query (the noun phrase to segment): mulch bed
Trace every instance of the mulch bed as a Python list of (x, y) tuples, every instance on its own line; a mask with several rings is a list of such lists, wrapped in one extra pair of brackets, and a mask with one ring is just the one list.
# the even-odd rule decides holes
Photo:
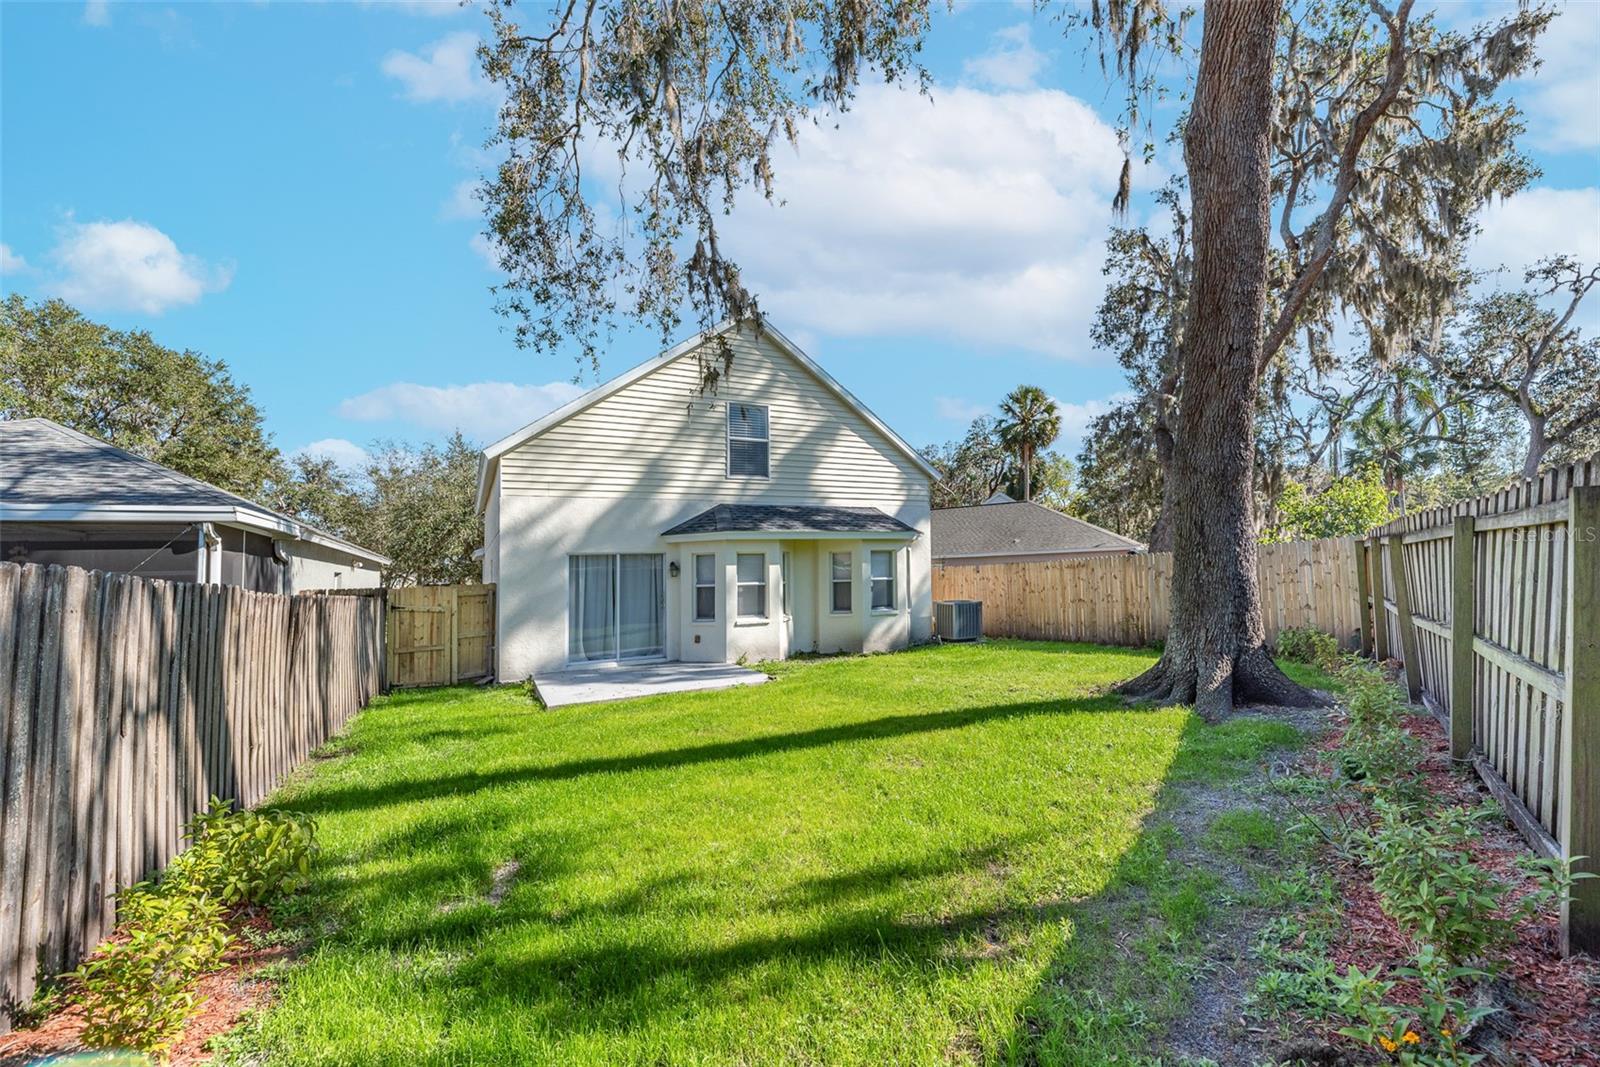
[[(1600, 962), (1588, 956), (1560, 956), (1558, 916), (1548, 909), (1521, 924), (1515, 944), (1503, 953), (1504, 970), (1490, 990), (1504, 1009), (1480, 1025), (1480, 1051), (1490, 1053), (1489, 1062), (1526, 1065), (1600, 1067)], [(1403, 966), (1413, 951), (1409, 937), (1383, 912), (1367, 871), (1357, 863), (1337, 858), (1330, 864), (1343, 896), (1342, 925), (1330, 955), (1340, 973), (1353, 965), (1369, 971), (1379, 962), (1387, 968)], [(1448, 739), (1439, 721), (1422, 712), (1407, 717), (1401, 725), (1420, 741), (1427, 755), (1422, 768), (1428, 789), (1442, 806), (1476, 807), (1490, 796), (1475, 773), (1452, 768)], [(1476, 847), (1476, 862), (1518, 887), (1519, 894), (1535, 888), (1516, 868), (1516, 861), (1532, 851), (1507, 820), (1484, 826)], [(1331, 757), (1342, 741), (1344, 726), (1340, 725), (1318, 744), (1318, 771), (1329, 776), (1336, 773)], [(1363, 805), (1354, 799), (1336, 804), (1340, 814), (1353, 819), (1364, 818)], [(1394, 992), (1403, 1001), (1415, 994), (1402, 985)]]
[[(293, 955), (295, 947), (282, 945), (257, 948), (248, 943), (242, 933), (247, 928), (259, 935), (269, 934), (273, 927), (264, 914), (240, 909), (229, 916), (228, 925), (237, 938), (224, 957), (224, 968), (203, 977), (199, 983), (201, 1003), (195, 1015), (189, 1020), (182, 1038), (173, 1048), (168, 1062), (176, 1067), (210, 1062), (212, 1055), (205, 1047), (213, 1038), (235, 1027), (246, 1013), (265, 1004), (270, 994), (270, 983), (251, 977), (262, 967)], [(87, 1051), (81, 1040), (83, 1017), (77, 1008), (68, 1006), (52, 1015), (36, 1028), (0, 1035), (0, 1067), (18, 1067), (60, 1054)]]

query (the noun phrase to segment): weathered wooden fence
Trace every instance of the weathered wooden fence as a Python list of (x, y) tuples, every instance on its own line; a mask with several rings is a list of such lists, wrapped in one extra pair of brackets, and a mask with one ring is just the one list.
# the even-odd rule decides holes
[[(1485, 497), (1404, 517), (1372, 532), (1358, 551), (1363, 587), (1372, 589), (1372, 614), (1363, 613), (1362, 648), (1403, 664), (1407, 688), (1448, 726), (1453, 758), (1472, 764), (1532, 845), (1549, 857), (1575, 857), (1574, 869), (1600, 873), (1600, 459), (1561, 468)], [(1600, 954), (1600, 878), (1578, 880), (1562, 926), (1571, 948)]]
[[(1172, 558), (1169, 552), (1027, 563), (935, 565), (933, 577), (934, 599), (976, 599), (984, 602), (984, 628), (987, 636), (1080, 641), (1125, 645), (1146, 645), (1165, 638), (1169, 624)], [(1356, 648), (1359, 630), (1354, 541), (1346, 538), (1258, 546), (1258, 572), (1268, 642), (1286, 628), (1311, 625), (1335, 634), (1347, 648)]]
[(446, 685), (491, 675), (494, 669), (495, 586), (491, 584), (405, 587), (388, 589), (388, 685), (398, 687)]
[(285, 596), (65, 568), (0, 563), (0, 805), (0, 1031), (9, 1025), (12, 1009), (30, 998), (38, 976), (60, 973), (96, 943), (113, 924), (115, 892), (159, 869), (181, 848), (182, 826), (213, 794), (253, 806), (379, 690), (383, 647), (381, 597)]

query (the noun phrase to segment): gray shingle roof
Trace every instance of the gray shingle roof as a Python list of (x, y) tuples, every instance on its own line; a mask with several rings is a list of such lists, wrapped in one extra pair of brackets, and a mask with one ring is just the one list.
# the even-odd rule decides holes
[(875, 508), (840, 507), (805, 505), (725, 505), (715, 506), (665, 531), (663, 536), (733, 532), (803, 533), (808, 532), (858, 533), (916, 533), (913, 528)]
[[(44, 418), (0, 420), (0, 508), (9, 509), (14, 520), (25, 518), (24, 509), (58, 509), (79, 512), (107, 508), (111, 513), (135, 510), (171, 510), (178, 519), (184, 510), (195, 512), (240, 509), (268, 519), (271, 526), (387, 562), (387, 558), (239, 496)], [(115, 514), (96, 516), (96, 522), (114, 518)]]
[(933, 558), (1044, 553), (1101, 552), (1127, 552), (1143, 550), (1142, 544), (1094, 525), (1031, 502), (1006, 502), (932, 510), (931, 516), (931, 549)]

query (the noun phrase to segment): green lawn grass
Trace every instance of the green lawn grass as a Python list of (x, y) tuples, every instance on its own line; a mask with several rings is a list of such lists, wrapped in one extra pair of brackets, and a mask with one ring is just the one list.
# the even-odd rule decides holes
[[(1137, 1047), (1183, 997), (1182, 966), (1109, 973), (1123, 942), (1093, 905), (1121, 888), (1158, 886), (1150, 917), (1180, 963), (1182, 938), (1204, 920), (1212, 886), (1165, 876), (1163, 843), (1143, 826), (1165, 789), (1187, 780), (1222, 778), (1297, 735), (1290, 726), (1254, 718), (1207, 727), (1185, 709), (1131, 709), (1105, 690), (1153, 662), (1150, 651), (1002, 641), (771, 665), (777, 679), (761, 687), (544, 711), (520, 689), (403, 691), (375, 702), (323, 759), (273, 800), (316, 816), (325, 851), (298, 920), (315, 935), (314, 948), (282, 974), (276, 1005), (233, 1040), (257, 1062), (349, 1064), (940, 1063), (975, 1061), (1091, 1063)], [(1148, 1005), (1128, 1016), (1128, 984), (1153, 984)], [(520, 865), (494, 902), (495, 871)], [(1234, 835), (1248, 844), (1266, 832), (1241, 824)]]

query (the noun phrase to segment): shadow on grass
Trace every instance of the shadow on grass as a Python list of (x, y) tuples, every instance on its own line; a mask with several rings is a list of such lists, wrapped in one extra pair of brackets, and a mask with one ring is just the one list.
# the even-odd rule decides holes
[[(951, 1048), (981, 1050), (979, 1060), (1063, 1067), (1103, 1063), (1142, 1052), (1182, 1005), (1204, 961), (1196, 933), (1223, 902), (1216, 886), (1172, 858), (1175, 836), (1162, 817), (1199, 780), (1214, 785), (1234, 779), (1295, 733), (1281, 724), (1243, 718), (1215, 728), (1187, 719), (1157, 788), (1154, 811), (1113, 859), (1103, 889), (1079, 900), (1022, 890), (1012, 883), (1011, 864), (1053, 832), (1048, 828), (850, 865), (777, 885), (771, 895), (741, 902), (753, 915), (728, 909), (714, 867), (679, 871), (596, 893), (588, 840), (547, 832), (517, 832), (524, 815), (513, 805), (447, 806), (363, 843), (362, 853), (330, 868), (320, 891), (339, 897), (341, 909), (391, 912), (363, 924), (343, 947), (336, 932), (328, 948), (396, 958), (441, 952), (449, 964), (409, 976), (407, 994), (467, 1015), (508, 1011), (555, 1041), (619, 1041), (706, 1005), (730, 1004), (750, 995), (804, 1002), (817, 975), (839, 976), (830, 961), (877, 971), (872, 981), (930, 997), (949, 983), (985, 982), (979, 968), (1021, 966), (1035, 973), (1032, 988), (998, 1019), (952, 1003), (947, 1009), (967, 1027)], [(308, 793), (296, 806), (319, 814), (440, 798), (495, 786), (677, 768), (936, 732), (1027, 717), (1131, 711), (1115, 698), (1100, 695), (894, 715), (811, 729), (651, 751), (410, 779), (387, 785), (342, 783)], [(486, 898), (495, 867), (511, 855), (523, 870), (498, 904)], [(726, 909), (728, 921), (709, 924), (726, 935), (689, 939), (673, 932)], [(1042, 957), (1029, 947), (1049, 943), (1069, 928), (1067, 943)], [(592, 880), (582, 893), (552, 888), (581, 874)], [(396, 858), (372, 874), (356, 870), (374, 857)]]
[(370, 785), (357, 784), (317, 789), (295, 799), (295, 808), (314, 815), (432, 799), (505, 785), (569, 780), (594, 775), (673, 769), (712, 762), (738, 760), (850, 742), (879, 740), (958, 729), (988, 722), (1034, 716), (1128, 711), (1118, 697), (1099, 695), (996, 706), (901, 714), (795, 732), (771, 734), (664, 750), (588, 758), (552, 764), (531, 763), (519, 766)]

